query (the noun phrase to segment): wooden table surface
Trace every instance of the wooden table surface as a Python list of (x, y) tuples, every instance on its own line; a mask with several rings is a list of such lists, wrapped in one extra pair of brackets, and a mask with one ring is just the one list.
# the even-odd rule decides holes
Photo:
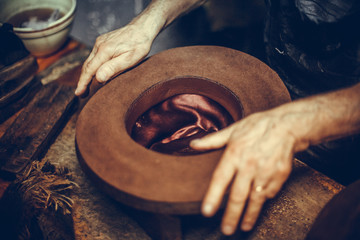
[[(84, 45), (77, 41), (73, 39), (69, 39), (63, 47), (52, 55), (46, 57), (42, 57), (36, 58), (36, 59), (38, 66), (38, 73), (40, 73), (46, 69), (51, 65), (55, 63), (64, 56), (77, 50), (85, 48), (85, 45)], [(0, 138), (3, 136), (6, 131), (11, 125), (23, 110), (23, 108), (16, 113), (4, 122), (0, 124)], [(5, 180), (0, 177), (0, 199), (7, 187), (11, 182), (7, 180)], [(76, 82), (74, 82), (70, 83), (74, 86), (76, 86)]]
[[(77, 111), (69, 121), (51, 146), (43, 159), (55, 164), (67, 166), (74, 174), (74, 178), (80, 188), (74, 195), (75, 204), (72, 215), (72, 221), (76, 239), (150, 239), (135, 220), (134, 212), (105, 196), (92, 185), (80, 168), (77, 161), (74, 144), (75, 127)], [(266, 204), (255, 231), (241, 237), (241, 239), (303, 239), (309, 229), (317, 214), (331, 197), (341, 190), (343, 186), (298, 161), (294, 159), (294, 169), (289, 179), (278, 196)], [(223, 239), (218, 227), (220, 217), (218, 215), (215, 220), (207, 220), (199, 216), (185, 216), (181, 218), (190, 223), (184, 225), (183, 239)], [(53, 55), (46, 58), (37, 58), (39, 68), (38, 73), (44, 73), (48, 67), (57, 62), (63, 57), (85, 47), (75, 40), (69, 40), (67, 44), (59, 51)], [(20, 114), (21, 110), (0, 125), (0, 138)], [(66, 82), (68, 78), (59, 78), (67, 84), (76, 87), (76, 76), (80, 75), (80, 67), (76, 67), (70, 82)], [(11, 182), (0, 178), (0, 197)]]
[[(67, 43), (58, 51), (51, 55), (47, 57), (40, 58), (40, 57), (36, 59), (38, 66), (38, 73), (42, 72), (52, 64), (56, 62), (62, 57), (66, 55), (79, 49), (85, 48), (85, 46), (77, 41), (72, 39), (69, 39)], [(0, 138), (2, 137), (6, 130), (14, 121), (17, 116), (21, 113), (22, 109), (19, 111), (0, 125)], [(76, 86), (76, 82), (73, 82), (73, 85)]]

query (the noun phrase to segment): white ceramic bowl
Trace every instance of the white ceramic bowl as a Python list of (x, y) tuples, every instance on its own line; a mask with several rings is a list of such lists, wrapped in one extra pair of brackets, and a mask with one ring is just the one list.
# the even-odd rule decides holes
[(41, 8), (54, 9), (58, 9), (64, 16), (50, 23), (44, 28), (40, 29), (36, 29), (25, 27), (14, 27), (14, 31), (22, 40), (26, 48), (35, 56), (46, 56), (58, 50), (65, 42), (70, 32), (75, 13), (76, 5), (76, 0), (0, 0), (0, 24), (8, 21), (17, 14), (22, 12)]

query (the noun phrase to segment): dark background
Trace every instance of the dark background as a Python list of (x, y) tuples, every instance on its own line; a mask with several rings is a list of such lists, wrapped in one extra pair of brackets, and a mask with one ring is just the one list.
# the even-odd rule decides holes
[[(264, 60), (263, 39), (263, 21), (264, 9), (263, 0), (244, 0), (240, 1), (236, 0), (209, 0), (206, 5), (195, 10), (179, 19), (172, 24), (157, 37), (153, 45), (150, 55), (167, 49), (181, 46), (196, 45), (219, 45), (241, 50), (259, 58)], [(150, 0), (78, 0), (76, 16), (71, 34), (72, 37), (86, 44), (87, 46), (92, 47), (95, 42), (97, 36), (123, 26), (127, 24), (151, 2)]]

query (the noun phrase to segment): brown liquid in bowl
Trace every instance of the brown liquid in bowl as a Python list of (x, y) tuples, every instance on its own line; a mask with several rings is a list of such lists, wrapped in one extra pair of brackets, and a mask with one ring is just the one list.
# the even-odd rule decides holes
[[(27, 27), (28, 23), (30, 22), (32, 18), (34, 19), (35, 23), (40, 23), (39, 28), (45, 28), (44, 23), (50, 24), (51, 22), (48, 20), (50, 19), (52, 14), (56, 11), (55, 9), (47, 8), (37, 8), (35, 9), (27, 10), (16, 14), (10, 18), (7, 22), (11, 24), (15, 27), (22, 28)], [(55, 19), (52, 20), (54, 21), (64, 16), (64, 13), (60, 12), (58, 12), (58, 14)]]

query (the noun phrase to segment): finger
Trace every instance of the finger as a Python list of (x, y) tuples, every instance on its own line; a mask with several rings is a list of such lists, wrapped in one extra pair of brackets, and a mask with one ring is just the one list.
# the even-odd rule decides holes
[(202, 210), (203, 215), (209, 217), (213, 216), (219, 207), (221, 203), (226, 190), (232, 179), (235, 173), (235, 168), (231, 162), (226, 160), (226, 151), (223, 157), (214, 172), (210, 183), (209, 188), (203, 201)]
[(261, 211), (263, 205), (266, 200), (266, 197), (265, 193), (266, 189), (261, 189), (259, 185), (258, 185), (253, 184), (254, 188), (251, 191), (249, 199), (244, 216), (244, 217), (241, 224), (241, 230), (246, 231), (250, 231), (253, 227)]
[(263, 177), (266, 175), (261, 175), (254, 183), (253, 188), (245, 214), (240, 228), (244, 231), (249, 231), (253, 228), (260, 213), (263, 205), (267, 198), (273, 198), (280, 190), (287, 179), (291, 171), (291, 161), (278, 161), (276, 164), (276, 169), (271, 176)]
[[(91, 77), (94, 76), (99, 67), (111, 59), (112, 59), (113, 55), (113, 53), (108, 51), (110, 50), (109, 49), (104, 47), (101, 49), (99, 49), (99, 50), (96, 54), (85, 66), (85, 73), (84, 71), (85, 76), (87, 75)], [(97, 78), (98, 81), (100, 82), (104, 82), (108, 79)]]
[(85, 77), (84, 79), (85, 66), (92, 60), (95, 55), (97, 51), (97, 49), (98, 48), (94, 47), (91, 52), (90, 54), (83, 64), (82, 70), (79, 79), (75, 93), (77, 96), (81, 96), (87, 94), (84, 92), (88, 91), (88, 89), (87, 87), (90, 83), (92, 79), (92, 76), (88, 81)]
[(271, 198), (275, 197), (277, 193), (281, 190), (282, 187), (288, 178), (291, 172), (291, 163), (290, 166), (286, 168), (283, 170), (277, 172), (269, 182), (268, 186), (265, 188), (267, 189), (266, 194), (267, 198)]
[[(104, 50), (105, 51), (98, 51), (96, 55), (90, 60), (92, 61), (85, 62), (83, 66), (81, 75), (78, 84), (78, 89), (75, 93), (76, 95), (80, 95), (84, 92), (91, 81), (97, 70), (102, 64), (109, 60), (112, 56), (112, 55), (107, 53), (109, 52)], [(104, 79), (96, 79), (101, 81)]]
[(96, 54), (98, 50), (98, 49), (95, 45), (87, 59), (85, 60), (84, 65), (86, 65), (93, 60), (94, 56), (96, 56)]
[(96, 73), (96, 79), (100, 80), (101, 79), (109, 79), (115, 75), (120, 73), (133, 66), (140, 62), (145, 56), (140, 55), (136, 55), (135, 56), (133, 52), (126, 52), (117, 57), (110, 60), (104, 63), (104, 64), (100, 66)]
[(93, 58), (96, 54), (98, 50), (98, 47), (95, 45), (92, 50), (88, 57), (85, 61), (86, 64), (91, 61), (92, 61)]
[(231, 235), (235, 232), (237, 227), (245, 205), (249, 194), (252, 178), (252, 174), (246, 174), (245, 178), (241, 173), (237, 173), (237, 175), (231, 188), (231, 192), (229, 198), (224, 216), (222, 222), (222, 230), (223, 234), (227, 235)]
[(190, 147), (194, 149), (201, 150), (206, 150), (220, 148), (226, 145), (229, 141), (231, 135), (233, 131), (233, 125), (230, 125), (230, 126), (222, 130), (215, 133), (210, 134), (200, 139), (196, 139), (190, 142)]

